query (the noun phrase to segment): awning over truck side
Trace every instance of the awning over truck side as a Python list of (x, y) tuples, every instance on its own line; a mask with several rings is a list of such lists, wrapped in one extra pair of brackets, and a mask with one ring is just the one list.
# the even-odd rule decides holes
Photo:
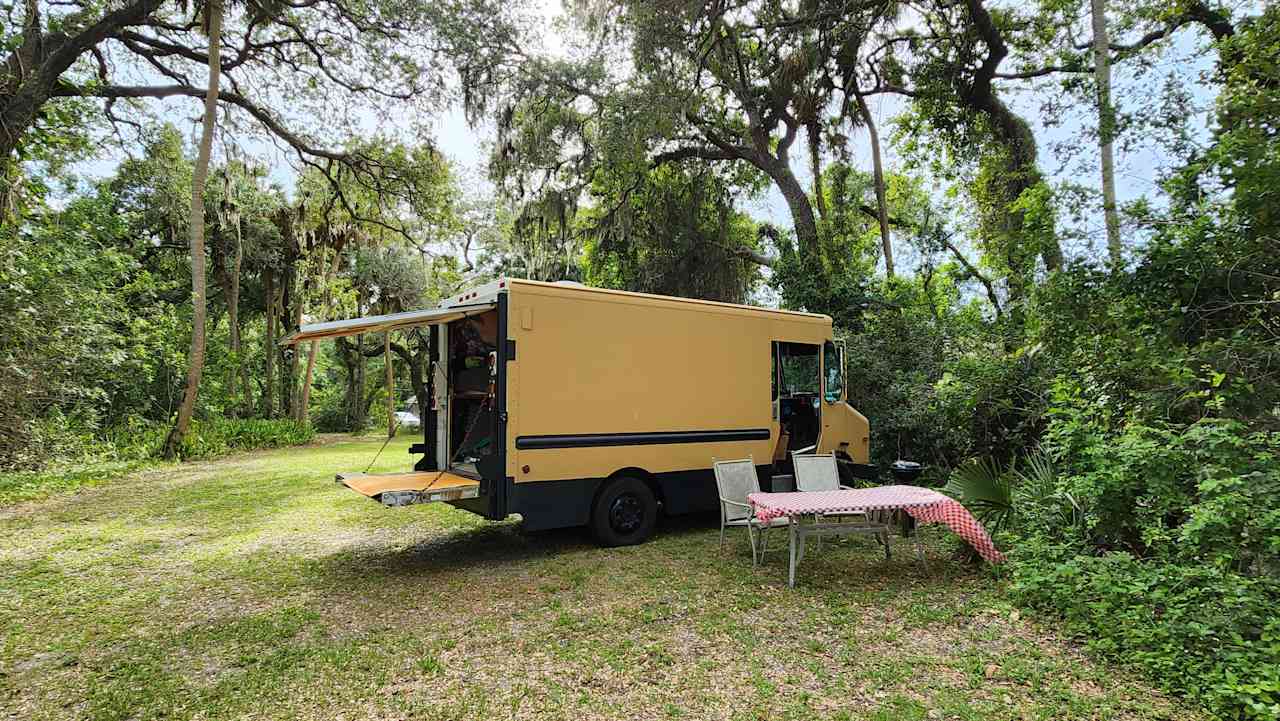
[(280, 341), (280, 345), (287, 346), (304, 341), (325, 339), (374, 332), (378, 332), (432, 324), (444, 323), (485, 312), (495, 308), (496, 304), (488, 303), (478, 305), (420, 310), (393, 314), (372, 316), (303, 325), (298, 331), (290, 334)]

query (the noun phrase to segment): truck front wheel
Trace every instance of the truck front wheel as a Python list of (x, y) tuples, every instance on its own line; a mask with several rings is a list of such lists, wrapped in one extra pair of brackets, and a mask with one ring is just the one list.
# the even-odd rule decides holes
[(638, 544), (648, 539), (652, 534), (656, 523), (658, 506), (652, 490), (641, 480), (629, 477), (617, 477), (606, 483), (597, 496), (593, 505), (590, 526), (598, 542), (602, 545), (612, 547)]

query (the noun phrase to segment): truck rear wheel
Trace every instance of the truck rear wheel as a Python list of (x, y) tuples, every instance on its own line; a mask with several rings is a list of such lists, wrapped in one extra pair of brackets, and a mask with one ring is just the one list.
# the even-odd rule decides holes
[(618, 477), (606, 483), (597, 496), (593, 505), (590, 523), (593, 533), (600, 544), (609, 547), (632, 545), (643, 542), (651, 537), (656, 523), (658, 507), (653, 492), (643, 481), (629, 477)]

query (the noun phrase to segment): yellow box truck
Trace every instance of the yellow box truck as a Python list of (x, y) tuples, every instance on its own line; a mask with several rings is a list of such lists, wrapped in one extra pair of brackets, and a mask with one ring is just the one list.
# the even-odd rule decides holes
[(711, 467), (714, 459), (755, 458), (764, 488), (793, 451), (833, 452), (851, 464), (868, 463), (869, 422), (848, 403), (841, 353), (833, 341), (832, 320), (827, 316), (705, 301), (504, 278), (452, 297), (434, 309), (306, 325), (282, 341), (287, 344), (346, 335), (422, 327), (428, 336), (430, 407), (422, 412), (423, 441), (409, 450), (422, 456), (411, 472), (387, 474), (339, 473), (338, 482), (389, 507), (441, 500), (497, 521), (518, 513), (529, 530), (589, 525), (599, 541), (610, 546), (638, 543), (650, 536), (660, 513), (672, 515), (717, 508), (718, 496)]

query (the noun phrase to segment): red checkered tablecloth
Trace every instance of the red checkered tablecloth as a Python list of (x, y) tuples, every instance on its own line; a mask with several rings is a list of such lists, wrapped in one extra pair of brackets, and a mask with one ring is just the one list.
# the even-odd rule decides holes
[(1006, 558), (998, 550), (983, 526), (956, 500), (931, 489), (909, 486), (894, 485), (861, 489), (778, 493), (752, 493), (748, 497), (757, 518), (767, 521), (786, 516), (825, 514), (832, 515), (857, 511), (904, 510), (920, 523), (944, 523), (967, 542), (988, 562), (1001, 564)]

